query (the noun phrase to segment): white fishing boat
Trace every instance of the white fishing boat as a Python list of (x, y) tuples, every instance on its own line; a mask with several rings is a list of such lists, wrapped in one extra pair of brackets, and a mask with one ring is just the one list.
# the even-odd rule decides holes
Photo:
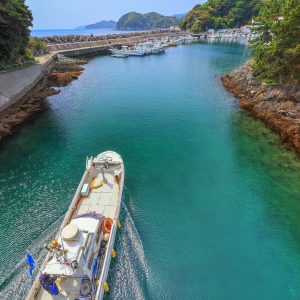
[(86, 169), (62, 224), (55, 239), (45, 246), (49, 252), (25, 300), (100, 300), (109, 289), (107, 279), (111, 258), (116, 255), (113, 247), (118, 226), (124, 180), (124, 166), (122, 158), (116, 152), (108, 151), (100, 154), (96, 157), (87, 158)]
[(114, 55), (118, 55), (133, 56), (144, 56), (146, 54), (144, 50), (130, 49), (129, 50), (128, 46), (122, 46), (122, 48), (121, 50), (115, 49), (113, 48), (109, 49), (113, 56)]
[(165, 50), (164, 46), (163, 48), (160, 42), (156, 41), (157, 42), (147, 42), (141, 43), (136, 46), (136, 49), (140, 50), (145, 52), (146, 55), (156, 54), (160, 54), (165, 53), (166, 48)]
[(129, 55), (119, 54), (115, 54), (111, 55), (111, 57), (118, 58), (125, 58), (129, 57)]

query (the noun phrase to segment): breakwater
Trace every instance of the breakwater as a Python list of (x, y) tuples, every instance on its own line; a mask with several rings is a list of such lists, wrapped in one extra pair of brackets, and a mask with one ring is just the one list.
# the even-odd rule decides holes
[(36, 86), (46, 73), (49, 68), (54, 63), (54, 59), (52, 56), (43, 64), (38, 64), (32, 65), (26, 68), (10, 72), (0, 74), (0, 111), (2, 111), (8, 107), (16, 102)]
[(57, 36), (45, 37), (41, 38), (47, 45), (47, 49), (51, 52), (65, 52), (64, 54), (69, 51), (69, 55), (81, 55), (77, 53), (70, 51), (76, 49), (81, 50), (82, 55), (95, 54), (95, 50), (98, 50), (98, 53), (106, 53), (109, 47), (113, 46), (117, 47), (123, 45), (132, 45), (141, 42), (152, 40), (166, 36), (171, 37), (181, 36), (184, 35), (188, 35), (188, 33), (176, 30), (156, 30), (154, 31), (138, 32), (122, 34), (102, 35), (96, 36), (75, 35)]
[(146, 37), (157, 36), (168, 35), (173, 34), (177, 35), (178, 33), (183, 34), (187, 33), (178, 30), (172, 29), (162, 29), (160, 30), (155, 30), (140, 32), (132, 32), (119, 34), (101, 35), (81, 35), (77, 34), (59, 35), (54, 35), (42, 37), (40, 39), (48, 44), (60, 44), (80, 42), (103, 41), (112, 40), (116, 40), (124, 38)]
[(42, 40), (46, 42), (50, 54), (40, 60), (41, 62), (20, 70), (0, 74), (0, 141), (5, 137), (13, 134), (18, 126), (26, 121), (36, 112), (43, 110), (43, 104), (41, 101), (46, 97), (59, 92), (50, 87), (57, 86), (62, 86), (77, 78), (84, 68), (77, 66), (82, 64), (82, 60), (78, 60), (74, 62), (59, 61), (58, 57), (62, 54), (69, 57), (91, 56), (105, 54), (109, 53), (110, 46), (118, 47), (125, 45), (132, 45), (136, 43), (152, 40), (166, 36), (171, 37), (182, 36), (188, 34), (177, 30), (156, 30), (154, 31), (96, 36), (88, 36), (76, 35), (43, 37)]
[(290, 147), (300, 154), (300, 125), (299, 121), (300, 117), (300, 87), (293, 85), (280, 85), (274, 86), (266, 84), (254, 76), (251, 67), (251, 62), (249, 62), (222, 76), (222, 80), (225, 87), (231, 91), (239, 100), (240, 106), (248, 111), (253, 116), (258, 119), (263, 121), (266, 125), (274, 131), (279, 134), (281, 141), (286, 145)]

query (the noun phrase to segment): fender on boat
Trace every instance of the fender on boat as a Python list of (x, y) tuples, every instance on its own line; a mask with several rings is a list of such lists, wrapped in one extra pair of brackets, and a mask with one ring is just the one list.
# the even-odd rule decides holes
[(102, 229), (104, 233), (110, 233), (111, 231), (112, 226), (113, 224), (113, 220), (110, 218), (105, 218), (102, 224)]

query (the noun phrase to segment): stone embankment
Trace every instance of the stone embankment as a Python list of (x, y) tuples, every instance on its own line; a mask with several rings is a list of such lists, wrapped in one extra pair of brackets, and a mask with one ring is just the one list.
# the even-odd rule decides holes
[(0, 111), (2, 111), (16, 102), (35, 87), (42, 79), (55, 60), (51, 57), (43, 64), (35, 64), (25, 68), (10, 72), (0, 73)]
[[(175, 30), (155, 30), (157, 31), (138, 32), (122, 34), (102, 35), (96, 36), (76, 35), (54, 36), (41, 38), (45, 42), (46, 42), (48, 50), (51, 52), (61, 52), (76, 49), (84, 49), (91, 48), (90, 52), (94, 55), (93, 48), (99, 48), (99, 53), (104, 53), (112, 46), (117, 47), (123, 45), (132, 45), (140, 42), (147, 41), (159, 38), (166, 36), (171, 37), (181, 35), (185, 35), (188, 33)], [(77, 54), (74, 52), (73, 56)]]
[(161, 30), (156, 30), (141, 32), (134, 32), (118, 34), (102, 35), (80, 35), (76, 34), (68, 35), (58, 35), (41, 37), (40, 39), (50, 45), (51, 44), (60, 44), (73, 43), (82, 42), (101, 41), (116, 40), (126, 38), (145, 37), (145, 38), (153, 36), (176, 34), (180, 33), (179, 32), (178, 30), (164, 29)]
[(67, 85), (71, 81), (78, 78), (80, 76), (84, 69), (81, 65), (87, 63), (87, 61), (82, 59), (71, 59), (58, 55), (52, 63), (47, 65), (48, 70), (45, 75), (22, 99), (11, 105), (0, 113), (0, 141), (2, 141), (4, 137), (10, 136), (16, 132), (20, 125), (34, 117), (39, 112), (45, 109), (45, 103), (42, 99), (60, 92), (58, 89), (51, 88)]
[(281, 141), (286, 145), (293, 149), (300, 155), (300, 86), (291, 85), (277, 86), (271, 86), (264, 83), (262, 81), (255, 77), (251, 69), (251, 62), (249, 62), (222, 76), (222, 81), (225, 87), (231, 91), (239, 100), (241, 107), (245, 109), (256, 118), (261, 120), (270, 128), (274, 131), (279, 134)]

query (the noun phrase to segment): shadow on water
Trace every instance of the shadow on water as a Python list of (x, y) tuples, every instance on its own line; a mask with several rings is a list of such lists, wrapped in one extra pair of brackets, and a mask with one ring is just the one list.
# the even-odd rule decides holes
[(299, 238), (300, 226), (300, 201), (299, 197), (300, 191), (300, 161), (296, 154), (281, 144), (278, 136), (271, 131), (261, 122), (254, 119), (245, 112), (239, 111), (233, 114), (231, 132), (232, 143), (234, 146), (234, 155), (236, 163), (236, 170), (243, 178), (247, 173), (249, 183), (248, 187), (253, 189), (253, 194), (263, 195), (263, 202), (260, 203), (261, 209), (258, 219), (257, 229), (264, 227), (272, 240), (276, 239), (278, 243), (284, 243), (280, 247), (292, 250), (287, 259), (286, 265), (293, 265), (292, 268), (300, 268), (300, 242)]

